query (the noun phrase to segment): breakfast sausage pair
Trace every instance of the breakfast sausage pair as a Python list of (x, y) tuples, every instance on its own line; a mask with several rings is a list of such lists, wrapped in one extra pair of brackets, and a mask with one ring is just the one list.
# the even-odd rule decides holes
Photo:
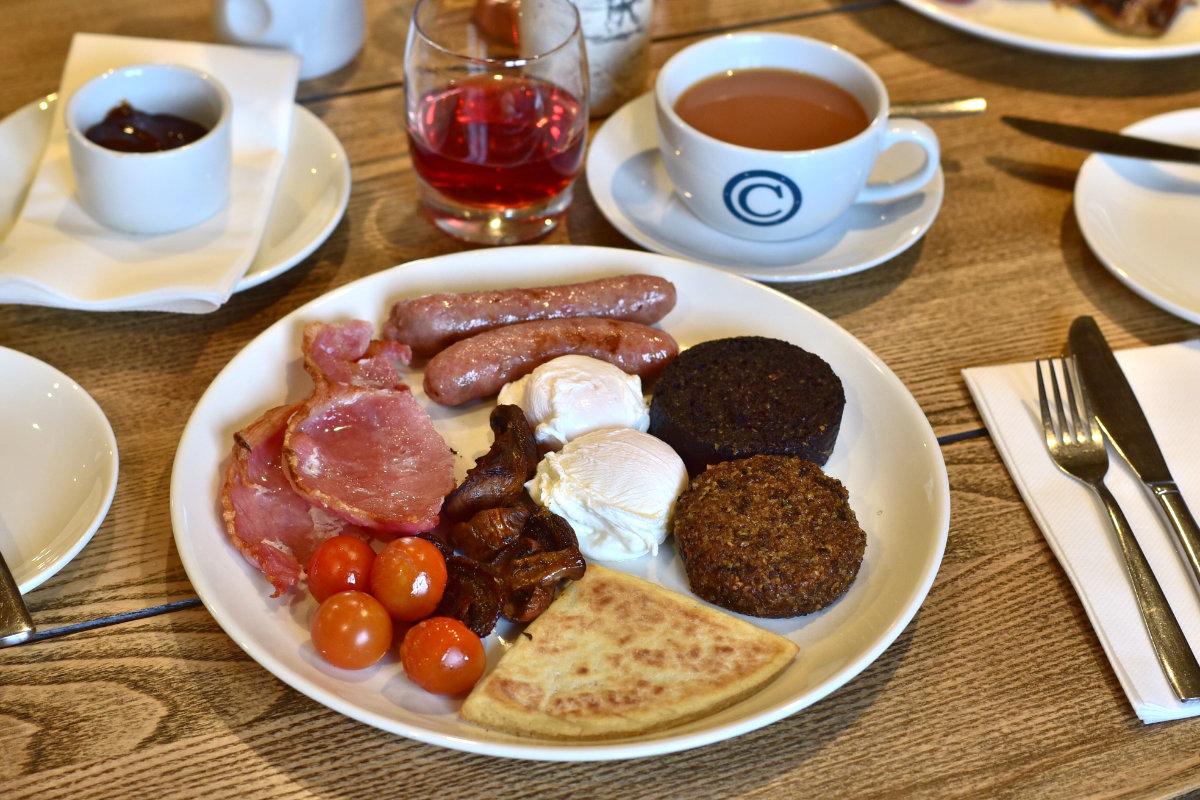
[(505, 384), (524, 375), (543, 362), (565, 354), (587, 355), (613, 364), (626, 372), (651, 378), (679, 352), (672, 336), (647, 326), (662, 319), (675, 306), (676, 289), (668, 280), (648, 275), (626, 275), (581, 283), (537, 288), (429, 295), (395, 304), (385, 327), (385, 336), (408, 344), (416, 356), (432, 356), (425, 370), (425, 389), (430, 398), (443, 405), (457, 405), (494, 394)]

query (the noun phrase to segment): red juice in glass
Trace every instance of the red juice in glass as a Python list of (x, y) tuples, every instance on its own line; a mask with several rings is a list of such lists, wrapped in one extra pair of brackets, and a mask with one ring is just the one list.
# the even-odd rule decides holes
[(422, 212), (437, 228), (461, 240), (490, 245), (512, 244), (545, 236), (561, 222), (572, 198), (573, 183), (582, 167), (588, 124), (588, 76), (585, 47), (576, 6), (569, 0), (416, 0), (405, 53), (405, 115), (410, 155), (421, 192)]
[(484, 75), (470, 78), (424, 96), (417, 104), (409, 124), (408, 137), (414, 168), (430, 187), (454, 201), (488, 209), (512, 209), (548, 201), (568, 187), (580, 169), (587, 125), (578, 98), (556, 85), (534, 78)]

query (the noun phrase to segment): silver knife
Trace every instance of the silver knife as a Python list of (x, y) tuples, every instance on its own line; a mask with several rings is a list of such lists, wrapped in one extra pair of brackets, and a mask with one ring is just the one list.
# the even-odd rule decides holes
[(1157, 141), (1103, 130), (1013, 116), (1005, 115), (1000, 118), (1011, 127), (1024, 133), (1065, 146), (1125, 157), (1195, 164), (1200, 164), (1200, 149)]
[(1069, 348), (1076, 361), (1095, 413), (1116, 449), (1161, 507), (1198, 590), (1200, 590), (1200, 529), (1187, 507), (1136, 398), (1100, 329), (1091, 316), (1081, 316), (1074, 320), (1069, 329)]

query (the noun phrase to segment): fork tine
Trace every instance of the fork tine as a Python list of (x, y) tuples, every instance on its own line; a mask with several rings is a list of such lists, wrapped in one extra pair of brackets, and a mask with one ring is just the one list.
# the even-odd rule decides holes
[[(1091, 440), (1090, 418), (1085, 422), (1080, 415), (1072, 378), (1072, 372), (1075, 371), (1076, 365), (1073, 358), (1064, 357), (1061, 362), (1068, 404), (1071, 411), (1075, 440), (1082, 442)], [(1084, 393), (1082, 382), (1080, 382), (1080, 398)]]
[(1053, 419), (1051, 415), (1046, 391), (1043, 378), (1042, 359), (1036, 359), (1035, 366), (1037, 373), (1037, 380), (1039, 400), (1042, 422), (1046, 439), (1048, 444), (1057, 440), (1057, 435), (1054, 428)]
[(1075, 373), (1079, 388), (1079, 395), (1081, 408), (1087, 427), (1086, 434), (1089, 439), (1102, 439), (1102, 435), (1090, 403), (1089, 396), (1084, 383), (1080, 377), (1077, 359), (1072, 354), (1070, 361)]
[(1059, 383), (1055, 368), (1053, 359), (1048, 359), (1049, 375), (1053, 393), (1055, 407), (1061, 433), (1061, 440), (1063, 444), (1069, 444), (1071, 441), (1071, 433), (1068, 428), (1068, 419), (1063, 406)]

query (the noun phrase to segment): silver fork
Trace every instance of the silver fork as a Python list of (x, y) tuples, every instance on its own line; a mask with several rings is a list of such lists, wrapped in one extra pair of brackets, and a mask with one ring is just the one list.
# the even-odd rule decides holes
[(1048, 401), (1041, 360), (1036, 364), (1040, 407), (1047, 449), (1059, 468), (1090, 487), (1105, 506), (1119, 543), (1138, 606), (1156, 656), (1171, 686), (1181, 700), (1200, 699), (1200, 667), (1124, 515), (1104, 481), (1109, 466), (1104, 436), (1093, 414), (1073, 359), (1062, 359), (1063, 380), (1070, 419), (1065, 411), (1053, 359), (1046, 360), (1054, 402), (1053, 411)]

